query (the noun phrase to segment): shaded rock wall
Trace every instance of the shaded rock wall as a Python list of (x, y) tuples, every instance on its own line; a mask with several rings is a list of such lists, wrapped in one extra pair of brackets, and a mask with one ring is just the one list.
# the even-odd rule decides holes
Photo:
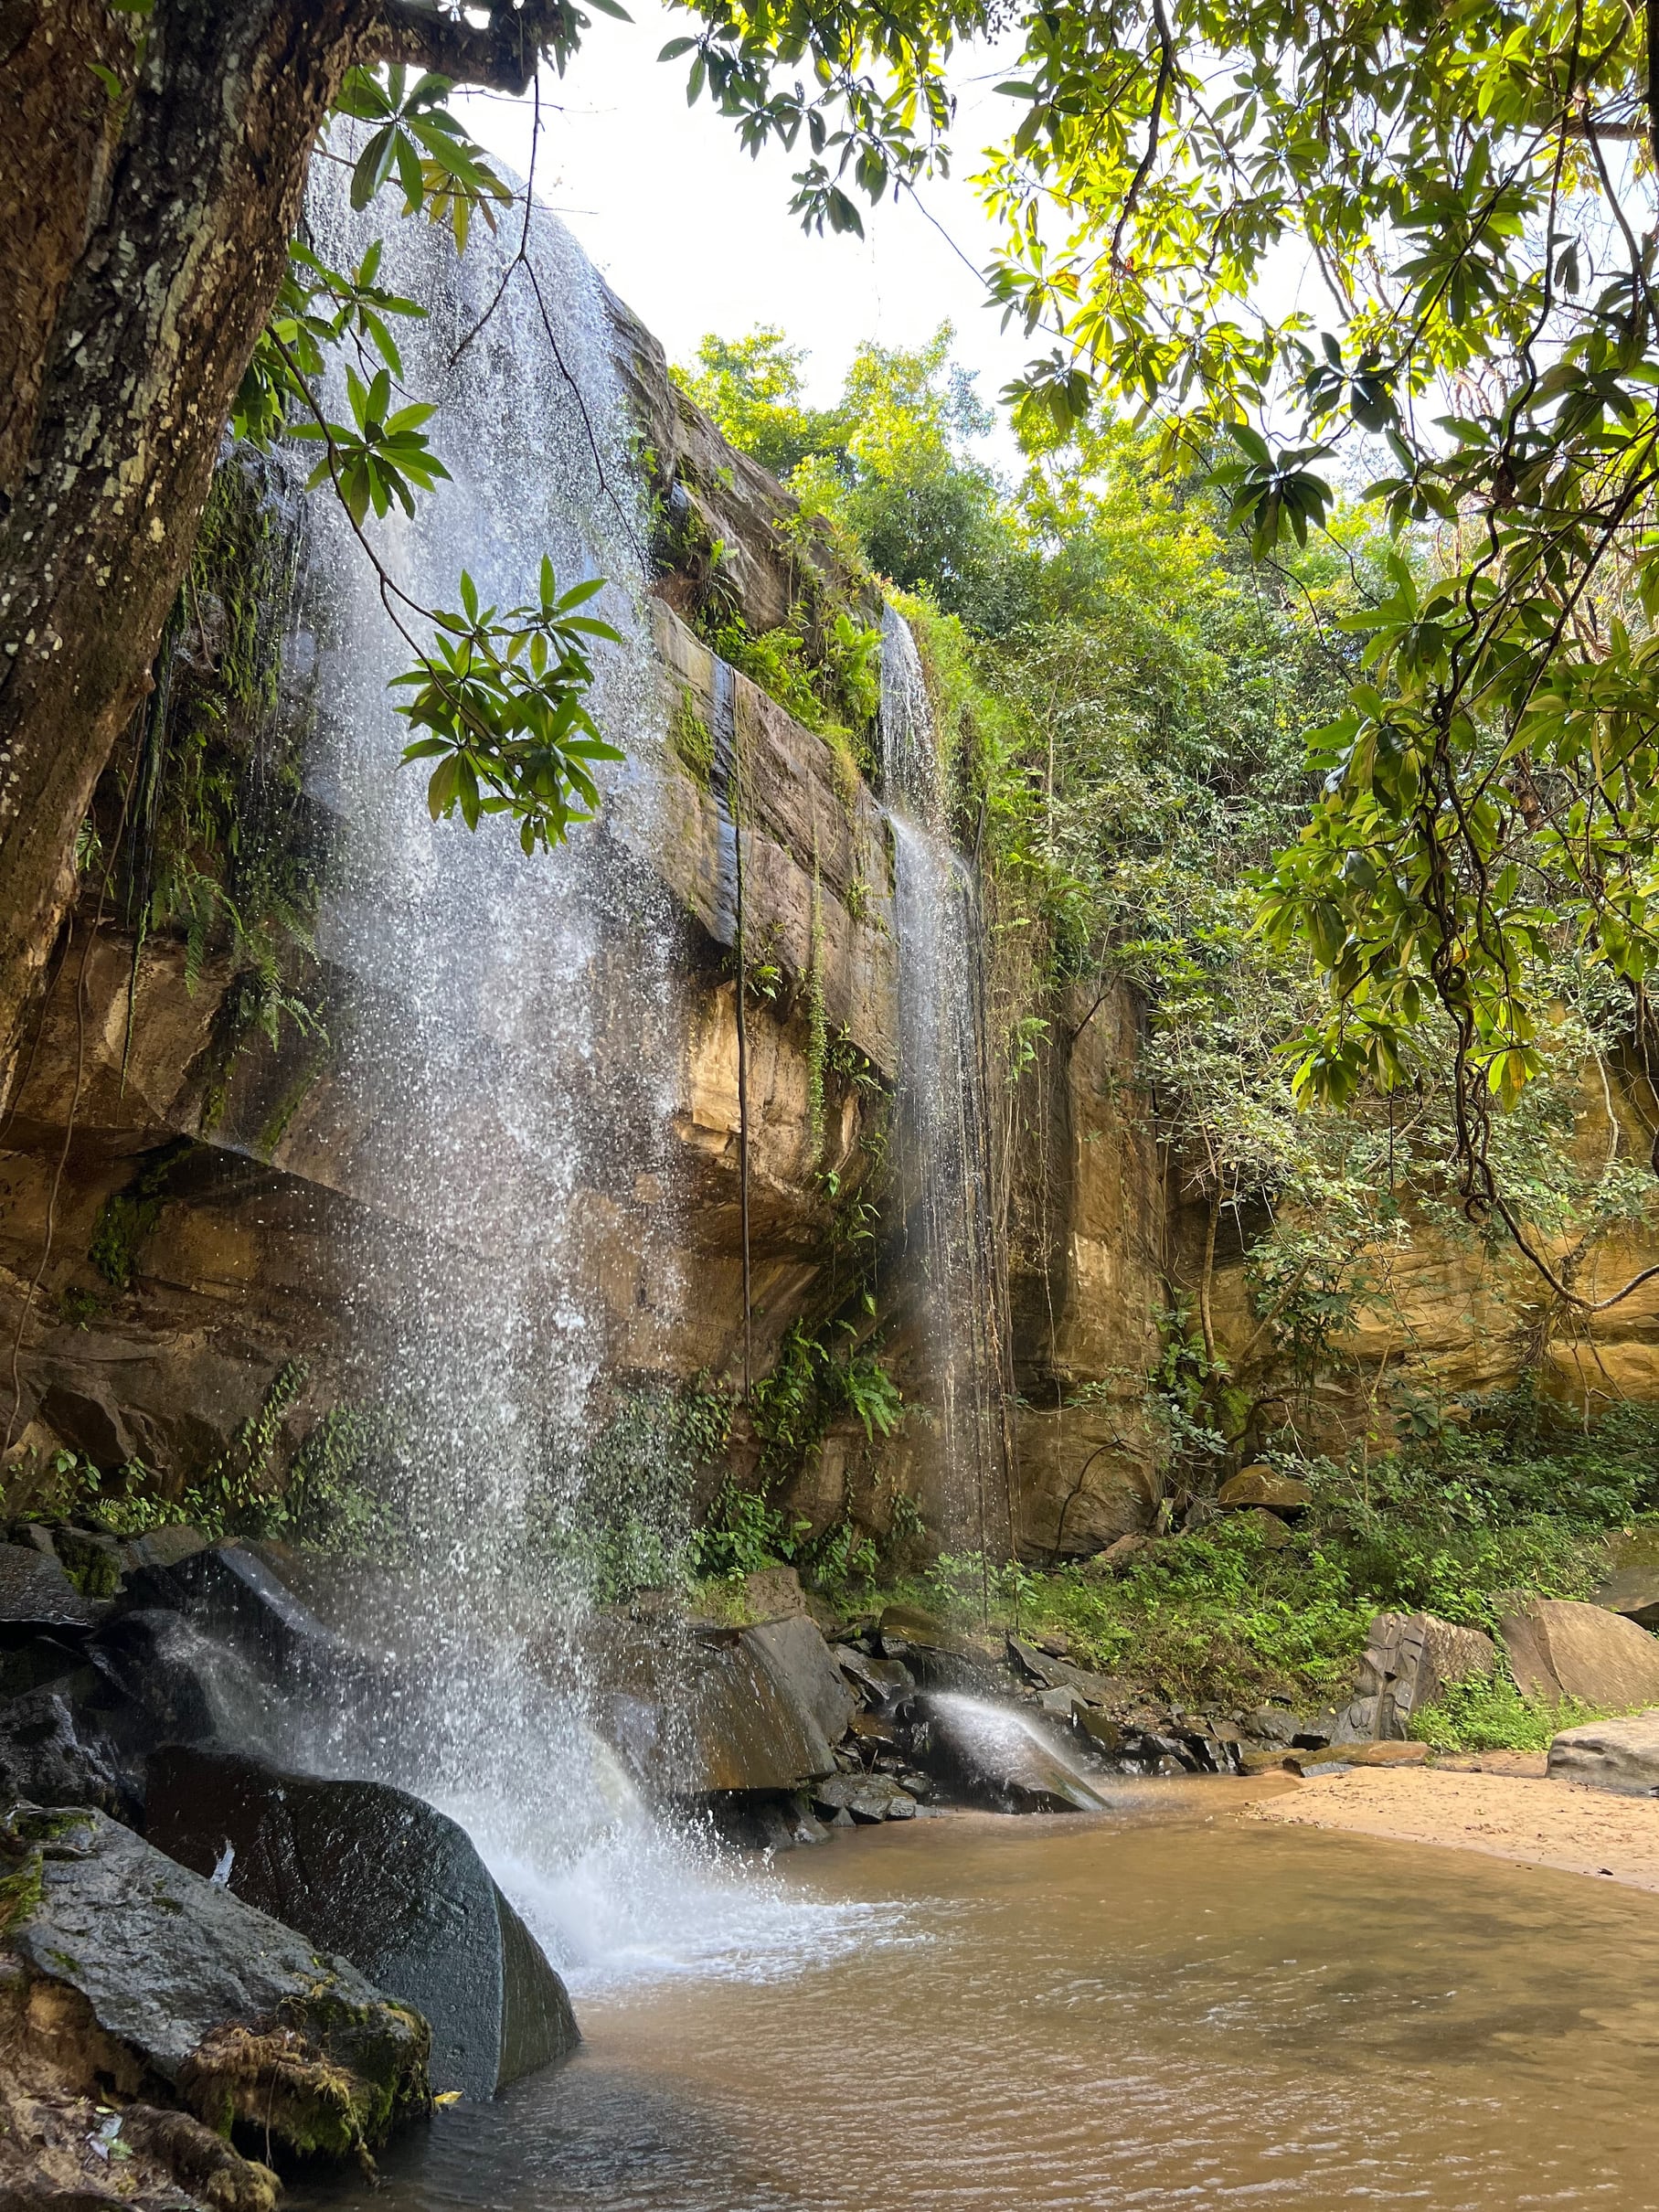
[[(1403, 1404), (1444, 1408), (1460, 1398), (1510, 1388), (1528, 1376), (1549, 1396), (1595, 1417), (1621, 1401), (1659, 1402), (1659, 1278), (1600, 1313), (1586, 1314), (1558, 1297), (1497, 1223), (1484, 1232), (1462, 1220), (1450, 1201), (1431, 1207), (1402, 1187), (1403, 1215), (1392, 1238), (1368, 1246), (1356, 1264), (1364, 1282), (1350, 1325), (1333, 1338), (1333, 1367), (1313, 1394), (1284, 1398), (1312, 1450), (1338, 1450), (1364, 1432), (1387, 1444)], [(1585, 1069), (1569, 1145), (1589, 1186), (1607, 1164), (1637, 1165), (1643, 1186), (1659, 1122), (1653, 1090), (1639, 1069)], [(1659, 1261), (1659, 1223), (1619, 1223), (1590, 1235), (1595, 1208), (1586, 1206), (1573, 1232), (1533, 1235), (1536, 1249), (1583, 1297), (1605, 1299)], [(1216, 1254), (1213, 1306), (1216, 1332), (1243, 1379), (1259, 1386), (1269, 1353), (1250, 1295), (1245, 1248), (1267, 1221), (1239, 1226), (1223, 1212)], [(1167, 1172), (1167, 1248), (1175, 1277), (1195, 1285), (1202, 1265), (1206, 1209), (1177, 1198), (1174, 1170)]]
[[(707, 537), (722, 539), (721, 590), (756, 633), (785, 621), (805, 585), (855, 598), (820, 533), (792, 531), (792, 502), (673, 388), (657, 344), (617, 304), (615, 333), (657, 495), (663, 568), (652, 606), (668, 750), (664, 837), (632, 861), (668, 888), (678, 911), (685, 1031), (667, 1172), (575, 1197), (615, 1372), (678, 1377), (735, 1368), (743, 1353), (735, 967), (739, 839), (747, 966), (754, 1359), (762, 1373), (792, 1320), (820, 1315), (844, 1293), (834, 1210), (856, 1196), (895, 1058), (890, 855), (879, 805), (845, 760), (741, 675), (721, 669), (679, 612), (697, 605)], [(89, 905), (76, 918), (21, 1056), (0, 1134), (0, 1331), (9, 1345), (27, 1299), (16, 1380), (0, 1376), (0, 1420), (37, 1458), (65, 1446), (109, 1469), (133, 1458), (181, 1483), (201, 1469), (293, 1358), (312, 1371), (290, 1428), (354, 1393), (345, 1342), (373, 1346), (376, 1299), (397, 1301), (400, 1270), (431, 1267), (402, 1190), (375, 1181), (364, 1104), (335, 1079), (325, 1041), (286, 1025), (278, 1048), (256, 1035), (224, 1076), (218, 1044), (235, 977), (222, 960), (191, 975), (184, 942), (160, 935), (141, 949)], [(629, 1080), (635, 1036), (626, 975), (620, 974), (591, 1059), (595, 1090)], [(357, 1213), (367, 1207), (392, 1226), (393, 1266), (366, 1294), (340, 1273)], [(687, 1294), (669, 1298), (643, 1271), (650, 1213), (668, 1208)], [(326, 1032), (366, 1016), (362, 987), (322, 963), (315, 986)], [(835, 1055), (822, 1073), (821, 1135), (815, 1140), (807, 1001), (815, 976)], [(459, 1297), (489, 1252), (449, 1253)], [(847, 1441), (834, 1438), (824, 1457), (833, 1477)]]
[(1143, 1378), (1157, 1358), (1156, 1313), (1166, 1303), (1162, 1181), (1148, 1099), (1135, 1079), (1138, 1006), (1127, 987), (1114, 987), (1101, 997), (1074, 993), (1055, 1011), (1048, 1040), (1023, 1085), (1016, 1127), (1010, 1258), (1021, 1549), (1035, 1558), (1088, 1554), (1148, 1524), (1155, 1508), (1155, 1452), (1141, 1409)]

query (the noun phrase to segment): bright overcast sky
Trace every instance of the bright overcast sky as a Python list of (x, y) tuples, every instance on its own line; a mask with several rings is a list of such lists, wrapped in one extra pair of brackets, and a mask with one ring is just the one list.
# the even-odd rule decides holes
[[(965, 181), (1013, 109), (993, 89), (1007, 70), (988, 55), (970, 57), (959, 84), (956, 175), (923, 187), (924, 204), (973, 266), (970, 268), (914, 204), (864, 208), (867, 239), (807, 236), (787, 211), (792, 173), (803, 160), (774, 146), (752, 162), (739, 146), (734, 127), (705, 100), (689, 109), (685, 100), (686, 60), (658, 65), (661, 46), (687, 28), (689, 20), (647, 0), (631, 0), (632, 27), (598, 16), (567, 79), (544, 78), (537, 194), (563, 216), (610, 282), (664, 343), (671, 359), (688, 361), (705, 332), (737, 337), (760, 324), (777, 324), (809, 353), (805, 375), (814, 399), (832, 399), (856, 346), (868, 338), (893, 346), (918, 344), (948, 318), (957, 326), (957, 358), (978, 374), (977, 389), (987, 402), (1035, 351), (1016, 328), (1004, 335), (973, 271), (989, 259), (994, 235)], [(468, 102), (468, 121), (481, 139), (522, 175), (528, 169), (530, 103), (479, 97)]]

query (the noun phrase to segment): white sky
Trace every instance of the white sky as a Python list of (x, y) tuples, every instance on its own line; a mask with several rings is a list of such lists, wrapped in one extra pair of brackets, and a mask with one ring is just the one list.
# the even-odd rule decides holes
[[(957, 327), (956, 358), (976, 374), (980, 398), (994, 404), (1001, 386), (1048, 342), (1027, 342), (1017, 328), (1003, 335), (974, 271), (990, 259), (994, 235), (965, 179), (1015, 110), (993, 90), (1011, 69), (987, 53), (967, 56), (958, 77), (955, 175), (923, 187), (923, 203), (974, 267), (968, 267), (914, 204), (861, 206), (867, 239), (806, 235), (787, 211), (792, 173), (805, 159), (773, 145), (754, 162), (740, 148), (734, 126), (705, 99), (688, 109), (685, 94), (687, 58), (659, 65), (654, 57), (668, 38), (685, 34), (692, 20), (650, 0), (630, 0), (632, 27), (598, 16), (565, 80), (544, 76), (537, 195), (563, 216), (610, 282), (664, 343), (671, 359), (688, 361), (707, 331), (735, 338), (760, 324), (775, 324), (811, 356), (804, 369), (810, 398), (822, 403), (835, 398), (849, 358), (862, 340), (914, 346), (949, 318)], [(522, 175), (528, 171), (531, 103), (475, 95), (466, 102), (469, 128)], [(1011, 459), (1012, 440), (996, 438), (994, 450)]]

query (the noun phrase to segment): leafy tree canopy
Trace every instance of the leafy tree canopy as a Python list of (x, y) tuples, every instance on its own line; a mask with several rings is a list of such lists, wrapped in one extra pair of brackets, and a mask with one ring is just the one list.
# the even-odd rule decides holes
[(1576, 0), (1529, 6), (1128, 2), (1036, 16), (1010, 92), (1018, 119), (984, 182), (1007, 229), (992, 286), (1009, 314), (1055, 342), (1015, 392), (1026, 422), (1073, 420), (1095, 390), (1158, 420), (1167, 454), (1200, 457), (1264, 556), (1329, 522), (1344, 478), (1377, 503), (1399, 547), (1378, 603), (1342, 617), (1366, 653), (1341, 713), (1313, 741), (1323, 792), (1298, 841), (1277, 866), (1265, 909), (1270, 942), (1306, 946), (1329, 981), (1328, 1007), (1307, 1031), (1296, 1079), (1304, 1095), (1338, 1101), (1410, 1079), (1442, 1009), (1452, 1024), (1462, 1191), (1476, 1214), (1496, 1207), (1522, 1235), (1493, 1167), (1492, 1106), (1514, 1100), (1542, 1068), (1541, 1028), (1562, 958), (1577, 954), (1617, 981), (1643, 1048), (1650, 1038), (1659, 767), (1654, 689), (1656, 384), (1651, 13)]
[(857, 350), (835, 408), (813, 409), (803, 399), (804, 354), (775, 330), (763, 327), (737, 341), (706, 336), (694, 368), (675, 371), (685, 388), (710, 413), (729, 441), (782, 475), (809, 514), (822, 516), (856, 545), (862, 558), (900, 590), (923, 590), (944, 611), (959, 615), (979, 633), (1003, 633), (1029, 611), (1030, 562), (1022, 527), (997, 475), (973, 450), (992, 426), (993, 415), (974, 393), (971, 376), (951, 358), (953, 333), (948, 323), (920, 348), (888, 348), (867, 342)]

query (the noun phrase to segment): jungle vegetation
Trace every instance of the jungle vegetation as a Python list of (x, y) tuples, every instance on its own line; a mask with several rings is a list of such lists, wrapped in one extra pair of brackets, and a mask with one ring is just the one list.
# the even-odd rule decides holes
[[(1143, 1006), (1141, 1109), (1154, 1123), (1178, 1214), (1152, 1360), (1085, 1389), (1152, 1432), (1164, 1488), (1161, 1533), (1132, 1568), (999, 1569), (999, 1618), (1059, 1630), (1109, 1673), (1124, 1665), (1193, 1702), (1316, 1695), (1349, 1667), (1377, 1606), (1421, 1607), (1490, 1629), (1498, 1595), (1518, 1586), (1583, 1596), (1606, 1529), (1651, 1512), (1652, 1420), (1622, 1402), (1598, 1368), (1591, 1324), (1538, 1278), (1496, 1218), (1469, 1218), (1461, 1190), (1455, 1024), (1428, 1008), (1409, 1084), (1364, 1079), (1336, 1099), (1298, 1082), (1305, 1031), (1324, 1017), (1326, 983), (1315, 954), (1271, 926), (1284, 872), (1326, 784), (1307, 744), (1363, 676), (1367, 626), (1407, 565), (1417, 588), (1444, 554), (1431, 526), (1394, 538), (1357, 499), (1333, 505), (1322, 536), (1262, 551), (1231, 529), (1230, 495), (1196, 464), (1172, 473), (1156, 426), (1067, 424), (1026, 412), (1023, 474), (1005, 481), (975, 447), (986, 418), (952, 358), (949, 330), (912, 352), (862, 348), (835, 405), (808, 404), (803, 355), (776, 329), (708, 339), (678, 376), (734, 442), (771, 461), (855, 560), (888, 572), (920, 640), (952, 770), (958, 839), (981, 860), (994, 938), (992, 981), (1006, 1079), (1005, 1150), (1018, 1159), (1041, 1146), (1040, 1079), (1120, 984)], [(1527, 984), (1554, 1008), (1531, 1079), (1493, 1119), (1488, 1143), (1515, 1208), (1586, 1282), (1654, 1209), (1653, 1133), (1626, 994), (1584, 947), (1558, 937), (1533, 950)], [(1477, 1260), (1522, 1385), (1499, 1398), (1449, 1393), (1417, 1345), (1409, 1274), (1421, 1251)], [(1314, 1508), (1282, 1547), (1209, 1505), (1226, 1474), (1263, 1455), (1311, 1484)], [(902, 1590), (968, 1616), (981, 1601), (979, 1562), (942, 1562)], [(1446, 1723), (1467, 1739), (1516, 1739), (1525, 1716), (1500, 1686), (1482, 1710)], [(1394, 1333), (1393, 1357), (1360, 1372), (1346, 1342), (1362, 1312)], [(1550, 1398), (1544, 1348), (1576, 1340), (1578, 1409)], [(746, 1531), (756, 1561), (790, 1540), (783, 1522)], [(1222, 1264), (1245, 1291), (1217, 1313)]]
[[(1007, 314), (1048, 347), (1010, 394), (1028, 431), (1108, 437), (1125, 409), (1155, 429), (1159, 479), (1203, 478), (1264, 558), (1324, 540), (1342, 561), (1345, 494), (1363, 494), (1388, 536), (1380, 589), (1339, 616), (1360, 650), (1315, 747), (1323, 782), (1276, 872), (1270, 941), (1303, 947), (1326, 982), (1302, 1030), (1298, 1094), (1332, 1101), (1409, 1090), (1451, 1038), (1457, 1195), (1472, 1218), (1496, 1215), (1571, 1306), (1606, 1303), (1547, 1260), (1505, 1179), (1494, 1112), (1541, 1076), (1561, 962), (1596, 971), (1645, 1053), (1654, 837), (1652, 615), (1654, 605), (1654, 72), (1648, 12), (1609, 0), (1263, 6), (1260, 0), (1125, 0), (1021, 13), (956, 0), (842, 0), (776, 9), (769, 0), (698, 0), (665, 54), (758, 151), (774, 143), (799, 154), (794, 206), (810, 230), (857, 229), (858, 203), (917, 186), (952, 153), (951, 58), (964, 37), (1018, 30), (1025, 52), (1004, 86), (1009, 127), (980, 180), (1006, 236), (988, 282)], [(378, 256), (333, 271), (293, 238), (307, 165), (335, 117), (356, 125), (354, 197), (466, 234), (501, 214), (505, 189), (448, 106), (457, 82), (524, 91), (543, 63), (563, 73), (595, 27), (569, 0), (495, 0), (463, 13), (432, 0), (53, 1), (6, 50), (0, 197), (7, 293), (20, 303), (0, 360), (0, 593), (9, 647), (0, 669), (0, 1029), (9, 1033), (52, 939), (90, 788), (147, 682), (228, 420), (256, 440), (284, 421), (319, 446), (318, 476), (361, 522), (441, 483), (423, 399), (399, 390), (398, 301), (378, 285)], [(506, 813), (529, 844), (555, 841), (583, 799), (597, 738), (581, 704), (593, 617), (544, 573), (514, 609), (407, 607), (385, 579), (388, 614), (410, 638), (408, 712), (438, 811)], [(1008, 629), (973, 534), (976, 494), (959, 473), (949, 560), (923, 577), (915, 512), (863, 520), (883, 562)], [(315, 382), (325, 352), (350, 353), (349, 420), (327, 418)]]

